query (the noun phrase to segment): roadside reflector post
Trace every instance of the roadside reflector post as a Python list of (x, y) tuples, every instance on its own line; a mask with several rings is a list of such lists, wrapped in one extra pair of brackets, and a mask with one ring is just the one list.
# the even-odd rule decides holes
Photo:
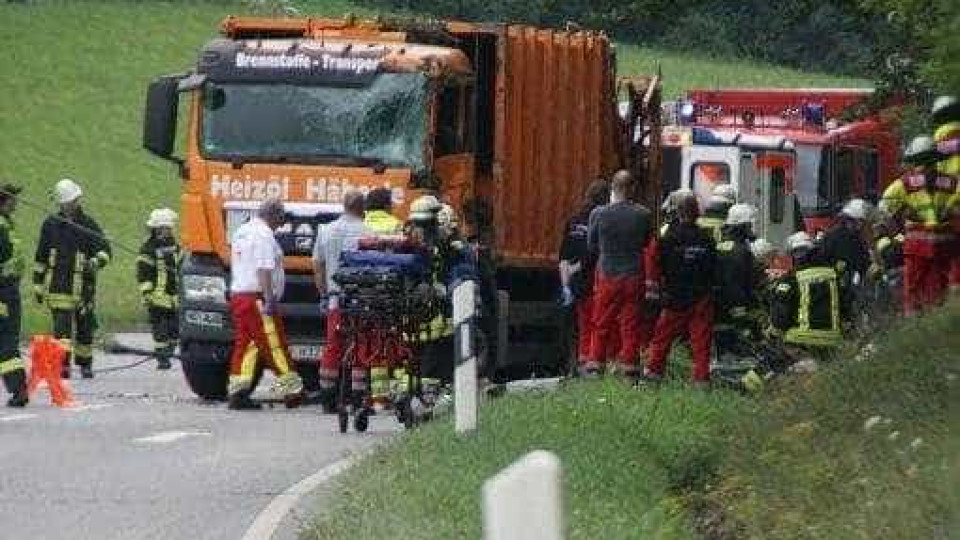
[(561, 540), (563, 536), (561, 478), (560, 459), (551, 452), (539, 450), (526, 455), (485, 482), (483, 489), (483, 540)]
[(453, 316), (455, 355), (454, 386), (455, 431), (459, 434), (476, 431), (478, 412), (478, 371), (475, 341), (476, 322), (477, 318), (476, 285), (475, 281), (465, 281), (456, 286), (453, 292)]

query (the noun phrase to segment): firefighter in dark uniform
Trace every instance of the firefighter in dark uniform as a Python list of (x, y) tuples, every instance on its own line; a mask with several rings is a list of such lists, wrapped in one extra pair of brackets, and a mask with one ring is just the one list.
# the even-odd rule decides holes
[(5, 184), (0, 187), (0, 375), (7, 391), (11, 396), (6, 404), (12, 407), (23, 407), (28, 403), (27, 382), (24, 362), (19, 353), (19, 346), (21, 323), (21, 304), (19, 287), (25, 264), (20, 241), (17, 236), (12, 217), (16, 207), (16, 198), (21, 189), (17, 186)]
[(33, 282), (36, 299), (47, 306), (51, 313), (54, 335), (71, 354), (63, 365), (62, 376), (67, 379), (70, 375), (70, 357), (79, 366), (82, 378), (92, 378), (92, 348), (96, 322), (94, 310), (96, 274), (111, 261), (111, 249), (98, 224), (82, 210), (80, 203), (82, 189), (72, 180), (64, 179), (57, 183), (54, 189), (55, 200), (60, 206), (60, 211), (46, 219), (42, 226), (36, 252)]
[(825, 353), (842, 345), (842, 337), (840, 313), (840, 282), (837, 270), (816, 248), (806, 232), (798, 232), (787, 239), (787, 247), (793, 259), (793, 270), (772, 285), (770, 316), (773, 333), (781, 338), (784, 344), (815, 353)]
[(157, 370), (167, 370), (171, 368), (171, 357), (175, 349), (178, 336), (178, 309), (180, 248), (175, 239), (173, 232), (177, 217), (174, 211), (165, 208), (152, 211), (146, 223), (151, 235), (141, 247), (137, 261), (137, 279), (143, 302), (148, 311), (157, 362)]
[(723, 230), (723, 241), (717, 246), (718, 254), (718, 293), (717, 325), (714, 331), (731, 330), (738, 334), (756, 335), (758, 317), (759, 304), (757, 291), (763, 282), (757, 262), (752, 251), (751, 244), (755, 239), (753, 228), (758, 210), (747, 204), (735, 204), (729, 211)]

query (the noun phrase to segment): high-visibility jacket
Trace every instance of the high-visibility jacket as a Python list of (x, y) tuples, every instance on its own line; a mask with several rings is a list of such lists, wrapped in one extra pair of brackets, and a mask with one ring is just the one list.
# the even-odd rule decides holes
[(365, 213), (364, 221), (364, 225), (373, 232), (377, 234), (398, 234), (402, 231), (403, 223), (397, 218), (386, 211), (382, 210), (373, 210)]
[(928, 257), (946, 254), (952, 249), (954, 234), (950, 228), (950, 223), (960, 209), (960, 196), (958, 196), (958, 178), (940, 174), (932, 182), (922, 175), (912, 175), (897, 180), (890, 185), (883, 194), (883, 200), (892, 213), (902, 212), (905, 216), (906, 226), (904, 249), (905, 254)]
[(181, 258), (180, 248), (173, 238), (162, 240), (152, 236), (140, 248), (137, 260), (137, 279), (141, 293), (148, 305), (153, 307), (172, 310), (178, 306), (179, 282), (179, 270)]
[(723, 241), (723, 233), (722, 233), (725, 222), (725, 218), (721, 215), (712, 213), (708, 211), (706, 214), (698, 218), (696, 224), (707, 232), (717, 245)]
[(783, 331), (783, 342), (805, 346), (830, 347), (839, 346), (842, 342), (840, 315), (840, 295), (838, 275), (834, 268), (819, 264), (798, 269), (791, 275), (780, 280), (773, 286), (771, 306), (771, 321), (776, 328)]
[(98, 224), (86, 214), (81, 211), (74, 216), (59, 214), (47, 217), (42, 226), (35, 257), (33, 280), (35, 290), (44, 295), (47, 306), (53, 309), (69, 310), (93, 301), (95, 295), (96, 269), (106, 266), (111, 259), (111, 249)]
[(18, 286), (25, 268), (25, 264), (21, 242), (17, 235), (13, 221), (9, 216), (0, 214), (0, 287)]
[(937, 127), (934, 132), (934, 141), (941, 147), (946, 146), (951, 147), (949, 152), (946, 153), (945, 158), (940, 161), (938, 165), (938, 170), (942, 173), (956, 176), (960, 174), (960, 122), (954, 121), (942, 125)]

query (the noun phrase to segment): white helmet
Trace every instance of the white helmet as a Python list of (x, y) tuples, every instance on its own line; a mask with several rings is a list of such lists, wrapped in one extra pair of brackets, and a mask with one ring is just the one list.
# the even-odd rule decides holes
[(871, 205), (865, 200), (859, 198), (855, 198), (848, 201), (844, 206), (841, 212), (841, 214), (855, 220), (864, 221), (868, 219), (871, 211)]
[(715, 197), (724, 199), (728, 204), (734, 204), (737, 199), (737, 191), (733, 185), (726, 183), (722, 183), (714, 187), (711, 194), (712, 195), (711, 199)]
[(72, 202), (81, 197), (83, 193), (79, 185), (71, 179), (62, 179), (54, 186), (54, 195), (55, 199), (58, 204), (64, 204)]
[(755, 207), (751, 205), (742, 203), (732, 205), (729, 210), (725, 222), (726, 225), (734, 226), (739, 225), (753, 225), (756, 219), (757, 211)]
[(938, 160), (938, 155), (936, 149), (936, 145), (932, 137), (926, 136), (918, 136), (911, 140), (903, 154), (903, 161), (912, 165), (929, 165), (934, 163)]
[(414, 221), (431, 221), (437, 219), (442, 206), (438, 199), (434, 196), (430, 195), (424, 195), (414, 200), (411, 204), (409, 214), (409, 218)]
[(669, 193), (663, 203), (661, 208), (663, 212), (670, 212), (675, 211), (678, 203), (683, 197), (694, 194), (692, 190), (685, 188), (680, 188)]
[(147, 228), (156, 228), (165, 227), (172, 228), (175, 226), (177, 219), (177, 213), (169, 208), (154, 209), (150, 214), (146, 224)]
[(813, 241), (809, 234), (803, 231), (795, 233), (787, 238), (786, 245), (789, 252), (793, 252), (800, 249), (812, 249), (814, 246)]
[(759, 238), (751, 243), (751, 250), (755, 258), (760, 259), (765, 259), (774, 253), (774, 247), (770, 242), (763, 238)]

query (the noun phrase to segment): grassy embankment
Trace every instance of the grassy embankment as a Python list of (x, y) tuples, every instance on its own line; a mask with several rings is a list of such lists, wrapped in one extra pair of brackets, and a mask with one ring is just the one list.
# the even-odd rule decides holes
[[(0, 106), (0, 178), (16, 180), (25, 187), (24, 199), (46, 204), (48, 190), (62, 176), (77, 179), (87, 191), (86, 206), (116, 242), (136, 249), (143, 234), (142, 222), (152, 207), (178, 205), (178, 184), (171, 165), (153, 158), (140, 148), (143, 93), (152, 76), (184, 70), (194, 64), (199, 46), (215, 33), (219, 20), (226, 14), (241, 12), (242, 4), (191, 2), (89, 2), (38, 2), (21, 5), (0, 3), (0, 72), (4, 73)], [(621, 73), (652, 72), (658, 60), (662, 63), (668, 95), (692, 86), (759, 84), (777, 86), (810, 85), (844, 86), (863, 82), (805, 73), (745, 62), (717, 61), (634, 46), (620, 48)], [(142, 318), (132, 272), (133, 255), (117, 248), (115, 261), (103, 274), (99, 300), (101, 325), (106, 330), (128, 328)], [(331, 15), (368, 12), (345, 0), (317, 0), (300, 3), (306, 11)], [(23, 206), (17, 219), (28, 250), (33, 248), (43, 212)], [(45, 328), (44, 315), (27, 300), (26, 332)]]
[(412, 433), (368, 458), (338, 481), (333, 490), (341, 499), (324, 505), (315, 524), (300, 536), (304, 539), (375, 538), (480, 538), (482, 482), (527, 451), (543, 448), (558, 453), (563, 465), (566, 517), (569, 539), (639, 539), (949, 539), (960, 529), (960, 442), (951, 430), (960, 424), (960, 334), (960, 304), (921, 322), (909, 322), (877, 339), (875, 352), (865, 360), (853, 354), (811, 376), (795, 376), (781, 381), (756, 398), (746, 398), (727, 391), (698, 392), (676, 381), (659, 390), (637, 391), (615, 381), (573, 384), (559, 392), (542, 395), (512, 396), (488, 403), (482, 410), (478, 435), (455, 438), (448, 417)]

